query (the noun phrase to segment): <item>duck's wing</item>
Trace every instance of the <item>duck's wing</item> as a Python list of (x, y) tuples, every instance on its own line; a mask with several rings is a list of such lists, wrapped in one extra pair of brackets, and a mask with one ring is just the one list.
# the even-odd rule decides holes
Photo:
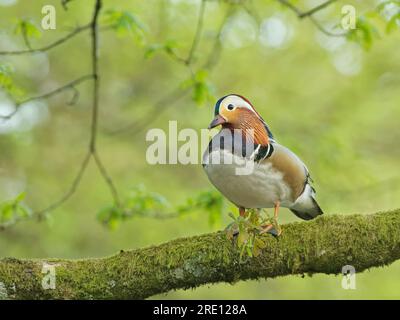
[(315, 199), (315, 190), (312, 186), (312, 180), (309, 172), (306, 166), (297, 155), (287, 148), (277, 143), (272, 143), (273, 149), (271, 156), (263, 160), (271, 163), (275, 169), (279, 171), (283, 174), (283, 178), (291, 190), (291, 196), (294, 203), (289, 209), (300, 218), (306, 220), (310, 220), (323, 213)]

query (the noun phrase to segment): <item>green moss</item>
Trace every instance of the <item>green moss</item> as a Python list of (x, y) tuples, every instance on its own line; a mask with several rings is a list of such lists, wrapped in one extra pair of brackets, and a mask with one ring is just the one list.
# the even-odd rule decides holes
[[(341, 273), (342, 265), (351, 264), (360, 272), (368, 268), (387, 265), (400, 258), (400, 210), (369, 215), (335, 216), (320, 217), (312, 221), (283, 225), (283, 234), (277, 239), (269, 235), (263, 236), (266, 246), (256, 258), (247, 257), (243, 264), (239, 260), (239, 249), (234, 241), (228, 240), (224, 232), (211, 233), (194, 237), (177, 239), (164, 244), (131, 251), (123, 251), (113, 256), (101, 259), (71, 260), (54, 259), (46, 260), (23, 260), (8, 258), (0, 260), (0, 299), (142, 299), (157, 294), (180, 288), (192, 288), (205, 284), (220, 282), (234, 283), (240, 280), (266, 278), (295, 274), (301, 275), (318, 273), (335, 274)], [(41, 287), (43, 262), (56, 264), (56, 289), (45, 290)]]

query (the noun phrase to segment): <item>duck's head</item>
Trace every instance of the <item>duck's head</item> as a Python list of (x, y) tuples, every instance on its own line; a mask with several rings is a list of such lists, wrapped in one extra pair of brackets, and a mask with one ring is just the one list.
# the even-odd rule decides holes
[(272, 135), (263, 119), (255, 109), (249, 100), (240, 95), (234, 94), (229, 94), (219, 99), (215, 105), (214, 118), (210, 124), (209, 129), (213, 128), (220, 125), (224, 128), (228, 128), (232, 130), (236, 129), (240, 129), (246, 132), (249, 130), (254, 130), (254, 143), (265, 145), (268, 144), (270, 139), (273, 139)]

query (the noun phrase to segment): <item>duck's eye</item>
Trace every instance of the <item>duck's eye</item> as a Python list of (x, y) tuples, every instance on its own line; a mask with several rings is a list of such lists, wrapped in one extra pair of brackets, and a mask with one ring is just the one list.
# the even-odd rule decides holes
[(233, 104), (229, 104), (227, 107), (228, 111), (229, 109), (230, 111), (234, 109), (234, 105)]

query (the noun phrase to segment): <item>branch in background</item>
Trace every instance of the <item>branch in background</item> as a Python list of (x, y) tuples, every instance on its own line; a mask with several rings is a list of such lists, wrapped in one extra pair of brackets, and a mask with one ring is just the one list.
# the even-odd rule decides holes
[[(173, 290), (194, 288), (202, 285), (222, 282), (233, 283), (242, 280), (265, 278), (275, 278), (279, 276), (323, 273), (328, 274), (340, 274), (344, 265), (352, 265), (358, 273), (374, 267), (389, 265), (400, 258), (400, 209), (370, 215), (322, 216), (309, 222), (294, 223), (283, 225), (283, 235), (276, 239), (269, 235), (262, 236), (265, 246), (257, 257), (249, 258), (240, 263), (238, 247), (223, 232), (211, 233), (193, 237), (174, 240), (160, 245), (126, 252), (122, 251), (116, 255), (101, 259), (69, 260), (58, 259), (26, 260), (7, 258), (0, 260), (0, 283), (3, 283), (3, 294), (6, 299), (142, 299)], [(42, 285), (43, 274), (42, 269), (44, 264), (54, 265), (56, 278), (55, 289), (43, 290)]]
[(256, 21), (257, 25), (260, 25), (262, 21), (262, 19), (258, 12), (257, 11), (254, 5), (254, 2), (250, 0), (249, 0), (242, 3), (242, 6), (247, 13)]
[(84, 172), (85, 172), (91, 158), (93, 157), (96, 165), (110, 190), (114, 200), (115, 205), (119, 207), (120, 203), (119, 196), (113, 181), (107, 171), (98, 154), (96, 146), (97, 137), (99, 102), (99, 82), (98, 59), (98, 19), (102, 6), (102, 0), (95, 0), (95, 3), (92, 20), (90, 24), (91, 34), (91, 40), (92, 48), (91, 52), (92, 70), (93, 87), (92, 108), (92, 119), (90, 129), (90, 139), (88, 151), (81, 165), (77, 175), (68, 191), (57, 201), (48, 207), (36, 213), (40, 217), (49, 212), (57, 208), (67, 201), (76, 191), (82, 179)]
[(199, 13), (196, 30), (195, 35), (193, 39), (192, 45), (189, 51), (188, 58), (187, 56), (186, 62), (185, 60), (186, 65), (190, 65), (192, 63), (194, 56), (196, 50), (199, 44), (203, 29), (204, 19), (205, 10), (206, 4), (206, 0), (202, 0), (200, 6)]
[(222, 195), (214, 190), (204, 190), (192, 197), (187, 198), (185, 202), (176, 206), (171, 205), (165, 197), (155, 192), (148, 191), (143, 184), (139, 184), (130, 190), (121, 207), (111, 206), (107, 206), (101, 209), (97, 215), (97, 219), (105, 226), (110, 229), (116, 229), (121, 222), (134, 218), (141, 217), (163, 219), (171, 219), (181, 217), (194, 213), (201, 213), (203, 217), (208, 213), (208, 219), (210, 226), (214, 226), (221, 221), (224, 211), (225, 203)]
[[(114, 130), (108, 130), (108, 134), (113, 135), (125, 133), (129, 132), (131, 134), (137, 134), (146, 128), (152, 122), (158, 118), (178, 101), (185, 97), (189, 92), (188, 88), (184, 89), (179, 85), (153, 105), (146, 116), (143, 118)], [(234, 10), (234, 6), (231, 5), (227, 11), (218, 29), (214, 39), (215, 39), (211, 50), (202, 68), (211, 71), (217, 64), (220, 58), (222, 47), (220, 39), (223, 27), (228, 19), (232, 14)], [(200, 38), (203, 22), (199, 22), (204, 19), (204, 12), (205, 8), (199, 10), (200, 11), (198, 20), (197, 29), (194, 36), (199, 40), (193, 41), (192, 46), (189, 50), (188, 58), (182, 58), (174, 59), (177, 61), (183, 63), (189, 67), (189, 69), (193, 61), (190, 57), (194, 55), (196, 49)], [(187, 65), (187, 60), (190, 63)]]
[[(66, 201), (74, 194), (78, 187), (92, 155), (94, 157), (95, 163), (111, 192), (115, 203), (118, 207), (120, 203), (119, 196), (113, 181), (108, 173), (99, 156), (96, 147), (96, 143), (98, 127), (99, 95), (98, 52), (98, 32), (99, 30), (98, 19), (102, 4), (101, 0), (95, 0), (95, 4), (92, 19), (90, 23), (74, 30), (66, 36), (42, 48), (17, 51), (12, 51), (0, 52), (0, 55), (14, 55), (47, 51), (65, 42), (84, 30), (90, 29), (92, 48), (91, 54), (92, 66), (92, 75), (83, 77), (76, 80), (47, 94), (41, 96), (30, 98), (17, 104), (15, 111), (11, 114), (7, 116), (0, 116), (0, 119), (8, 119), (17, 112), (18, 106), (26, 102), (42, 98), (46, 98), (68, 89), (75, 90), (74, 101), (76, 98), (76, 90), (74, 86), (81, 82), (90, 78), (94, 80), (93, 89), (93, 94), (92, 117), (89, 150), (81, 165), (77, 175), (69, 189), (58, 201), (43, 210), (35, 212), (40, 218), (45, 213), (55, 209)], [(148, 125), (149, 121), (154, 121), (164, 111), (175, 102), (185, 96), (188, 90), (183, 89), (179, 86), (178, 88), (156, 103), (146, 117), (114, 132), (117, 133), (129, 130), (133, 128), (138, 132)], [(196, 74), (192, 69), (195, 53), (199, 45), (203, 29), (206, 0), (202, 0), (200, 7), (196, 30), (194, 38), (186, 59), (179, 58), (173, 51), (171, 56), (188, 67), (193, 79)], [(222, 48), (220, 41), (220, 37), (222, 30), (227, 18), (231, 15), (233, 6), (232, 4), (217, 33), (213, 47), (208, 58), (203, 67), (203, 69), (211, 70), (216, 64), (220, 56)], [(289, 8), (296, 13), (299, 18), (309, 17), (320, 30), (329, 35), (335, 35), (328, 32), (313, 18), (313, 14), (326, 7), (336, 1), (328, 1), (308, 11), (303, 12), (286, 0), (277, 0), (281, 3)], [(65, 9), (70, 0), (63, 0), (62, 3)]]
[(91, 153), (89, 151), (85, 156), (75, 177), (67, 192), (59, 199), (47, 207), (41, 210), (34, 213), (33, 216), (37, 216), (39, 220), (44, 218), (47, 213), (59, 207), (63, 204), (76, 192), (81, 181), (88, 165), (91, 157)]
[(171, 107), (176, 103), (183, 98), (188, 94), (189, 90), (184, 90), (179, 86), (155, 103), (147, 113), (146, 116), (131, 123), (114, 130), (110, 130), (107, 134), (114, 135), (128, 132), (131, 134), (137, 134), (147, 127), (150, 123), (154, 121), (158, 118)]
[(0, 55), (16, 55), (29, 54), (39, 52), (45, 52), (50, 50), (64, 43), (75, 36), (84, 31), (90, 29), (91, 26), (92, 25), (88, 24), (83, 26), (75, 29), (71, 32), (65, 36), (61, 38), (46, 46), (45, 46), (38, 48), (32, 48), (24, 50), (4, 51), (0, 51)]
[(299, 18), (301, 18), (308, 17), (325, 8), (332, 4), (333, 3), (338, 1), (336, 0), (330, 0), (325, 2), (324, 2), (319, 5), (316, 6), (308, 11), (304, 12), (299, 14)]
[[(58, 200), (44, 209), (33, 213), (30, 217), (35, 216), (42, 218), (47, 213), (57, 208), (66, 202), (76, 191), (80, 183), (88, 165), (91, 157), (93, 156), (95, 163), (108, 187), (113, 197), (115, 206), (119, 207), (121, 202), (117, 190), (113, 181), (102, 161), (97, 151), (96, 145), (98, 126), (99, 96), (98, 52), (98, 35), (99, 27), (98, 20), (102, 5), (102, 0), (96, 0), (91, 22), (83, 27), (76, 29), (66, 36), (47, 46), (37, 49), (33, 49), (18, 51), (14, 51), (0, 52), (4, 55), (32, 53), (42, 51), (46, 51), (68, 40), (80, 32), (87, 29), (91, 29), (91, 39), (92, 49), (91, 53), (92, 69), (92, 74), (78, 79), (66, 85), (44, 95), (27, 99), (27, 100), (17, 103), (16, 109), (10, 114), (6, 116), (0, 116), (0, 119), (6, 120), (11, 118), (18, 110), (18, 106), (29, 101), (49, 97), (68, 89), (75, 90), (74, 86), (90, 77), (93, 81), (93, 95), (92, 116), (89, 149), (88, 153), (85, 157), (72, 184), (67, 192)], [(205, 5), (205, 1), (202, 1), (199, 15), (199, 19), (193, 43), (188, 55), (187, 59), (181, 61), (189, 67), (192, 63), (194, 54), (200, 40), (204, 16)], [(159, 102), (156, 107), (162, 105), (163, 107), (171, 105), (173, 101), (178, 100), (186, 95), (187, 90), (180, 90), (179, 94), (175, 91)], [(154, 108), (150, 115), (154, 120), (160, 113), (159, 108)], [(5, 229), (9, 225), (0, 225), (1, 229)], [(64, 1), (62, 3), (64, 7), (70, 1)], [(14, 219), (13, 224), (18, 221)], [(135, 123), (135, 128), (139, 123)]]
[(116, 207), (121, 207), (121, 203), (119, 195), (115, 185), (112, 178), (111, 177), (101, 159), (96, 149), (92, 151), (92, 155), (99, 170), (110, 191), (115, 203)]
[(330, 31), (329, 31), (322, 26), (313, 16), (309, 16), (310, 21), (317, 27), (317, 29), (323, 33), (328, 36), (335, 37), (346, 37), (348, 33), (346, 32), (338, 33), (334, 33)]
[(61, 5), (63, 6), (64, 10), (68, 10), (68, 4), (72, 1), (74, 0), (61, 0)]
[(298, 17), (299, 17), (303, 14), (301, 10), (292, 4), (291, 3), (290, 1), (286, 0), (277, 0), (278, 2), (287, 7), (294, 12), (295, 12)]
[(93, 75), (86, 75), (70, 82), (65, 85), (58, 88), (47, 93), (41, 95), (28, 98), (24, 100), (15, 102), (15, 110), (9, 114), (7, 115), (0, 115), (0, 119), (4, 120), (5, 121), (11, 119), (18, 111), (20, 106), (29, 102), (37, 100), (46, 99), (63, 92), (67, 90), (74, 90), (74, 95), (69, 104), (72, 104), (76, 102), (77, 96), (77, 92), (75, 86), (76, 86), (85, 81), (87, 81), (93, 79)]
[(98, 120), (99, 98), (99, 84), (98, 61), (98, 30), (97, 26), (98, 20), (98, 15), (101, 9), (102, 4), (101, 0), (95, 0), (95, 6), (92, 19), (91, 26), (91, 47), (92, 45), (91, 53), (92, 69), (92, 73), (94, 78), (93, 87), (92, 115), (91, 128), (90, 143), (89, 148), (90, 152), (94, 152), (96, 149), (96, 144), (97, 132)]
[[(151, 109), (148, 115), (142, 119), (133, 122), (115, 130), (109, 130), (108, 133), (112, 135), (128, 132), (131, 134), (133, 129), (135, 134), (140, 132), (149, 125), (149, 123), (157, 119), (164, 112), (170, 108), (172, 104), (185, 96), (187, 92), (179, 93), (181, 87), (178, 87), (154, 104)], [(202, 0), (199, 12), (198, 20), (194, 38), (187, 59), (180, 57), (172, 50), (170, 54), (176, 61), (187, 65), (190, 69), (195, 52), (199, 44), (203, 28), (205, 11), (205, 4), (208, 0)], [(308, 17), (317, 27), (320, 31), (330, 36), (345, 36), (345, 33), (336, 34), (324, 29), (312, 15), (328, 6), (334, 2), (336, 2), (336, 0), (327, 1), (309, 10), (304, 12), (299, 9), (288, 1), (284, 0), (277, 0), (281, 3), (289, 8), (296, 13), (299, 18), (303, 18)], [(235, 6), (231, 4), (216, 34), (214, 44), (206, 61), (202, 68), (203, 69), (212, 70), (218, 62), (222, 49), (220, 38), (223, 27), (230, 16), (231, 16)], [(256, 11), (243, 4), (242, 5), (246, 11), (257, 19)]]
[(210, 71), (218, 64), (222, 52), (221, 35), (224, 27), (227, 21), (232, 15), (235, 10), (235, 6), (230, 6), (227, 11), (220, 25), (214, 38), (214, 43), (206, 61), (204, 65), (203, 64), (203, 69), (206, 69)]
[(338, 33), (334, 33), (326, 29), (312, 16), (316, 13), (332, 4), (336, 2), (338, 0), (330, 0), (323, 3), (307, 11), (303, 11), (291, 3), (290, 1), (286, 0), (276, 0), (280, 3), (288, 8), (296, 14), (299, 19), (308, 18), (320, 31), (329, 36), (340, 37), (346, 36), (348, 32)]
[[(179, 55), (175, 52), (174, 48), (169, 45), (156, 45), (158, 49), (163, 48), (168, 54), (171, 58), (177, 62), (187, 66), (192, 74), (193, 73), (190, 67), (194, 61), (196, 51), (200, 42), (203, 30), (204, 21), (206, 4), (207, 0), (201, 0), (195, 33), (192, 42), (186, 58)], [(150, 46), (149, 50), (147, 51), (147, 55), (156, 51)]]
[[(25, 103), (35, 99), (46, 98), (68, 89), (73, 89), (75, 84), (76, 85), (84, 80), (93, 79), (93, 94), (92, 115), (90, 139), (88, 151), (80, 167), (76, 176), (67, 192), (58, 200), (44, 209), (34, 212), (29, 218), (34, 217), (43, 218), (45, 214), (59, 207), (72, 197), (75, 193), (80, 183), (89, 163), (91, 157), (93, 157), (96, 165), (104, 180), (109, 188), (114, 200), (114, 204), (119, 207), (120, 203), (119, 196), (113, 181), (107, 171), (98, 154), (96, 146), (98, 123), (99, 99), (99, 83), (98, 60), (98, 19), (102, 6), (102, 0), (95, 0), (93, 15), (91, 22), (86, 28), (90, 27), (91, 33), (91, 40), (92, 48), (91, 52), (92, 70), (92, 74), (87, 76), (82, 77), (70, 83), (47, 94), (37, 97), (28, 99), (21, 103)], [(3, 230), (11, 225), (0, 224), (0, 230)], [(19, 221), (20, 219), (13, 220), (12, 225)], [(18, 108), (15, 109), (14, 114), (17, 112)], [(13, 115), (9, 115), (7, 118), (11, 117)]]
[(92, 50), (91, 54), (92, 58), (92, 73), (94, 77), (93, 94), (92, 116), (91, 131), (91, 135), (89, 147), (90, 152), (94, 159), (97, 167), (111, 192), (116, 206), (120, 206), (120, 200), (115, 186), (113, 181), (107, 171), (105, 166), (104, 166), (100, 157), (98, 154), (96, 146), (98, 125), (99, 97), (99, 87), (100, 83), (98, 67), (98, 19), (102, 6), (102, 0), (96, 0), (95, 5), (91, 26)]

